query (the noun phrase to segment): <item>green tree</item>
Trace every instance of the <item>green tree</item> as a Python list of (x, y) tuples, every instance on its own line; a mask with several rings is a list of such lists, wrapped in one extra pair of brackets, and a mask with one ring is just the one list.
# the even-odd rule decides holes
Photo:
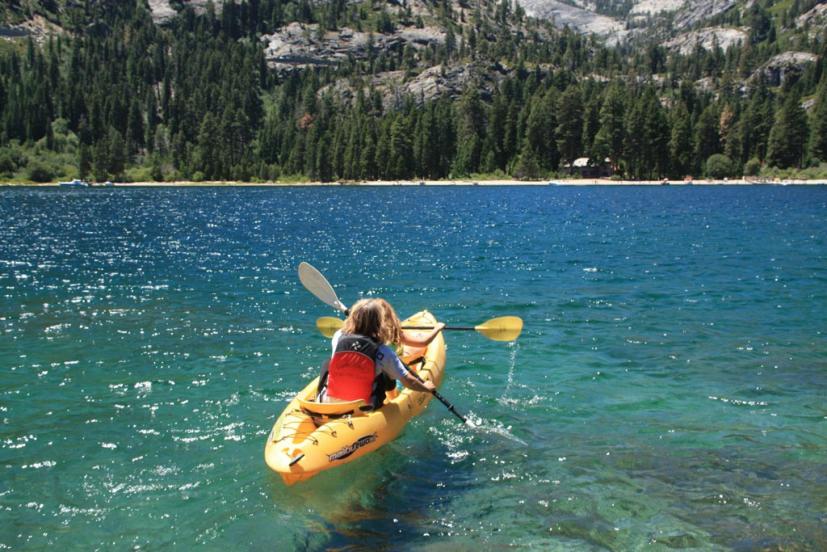
[(777, 112), (774, 124), (770, 133), (767, 154), (767, 161), (769, 165), (784, 168), (793, 166), (800, 167), (804, 159), (806, 142), (809, 133), (806, 113), (801, 106), (801, 99), (797, 89), (793, 89), (787, 96), (781, 109)]
[(600, 128), (595, 138), (595, 147), (596, 155), (600, 158), (608, 157), (616, 171), (619, 167), (623, 157), (625, 138), (626, 140), (624, 115), (626, 110), (626, 104), (625, 100), (626, 92), (618, 82), (609, 87), (600, 112)]
[(773, 100), (763, 78), (759, 78), (758, 83), (748, 101), (746, 111), (742, 118), (741, 138), (742, 142), (741, 151), (744, 158), (757, 158), (762, 161), (766, 159), (767, 147), (770, 132), (774, 119), (774, 113)]
[(91, 157), (89, 147), (85, 143), (81, 142), (78, 147), (78, 178), (82, 179), (86, 179), (89, 174), (91, 167)]
[(109, 129), (107, 140), (109, 144), (108, 149), (109, 154), (107, 172), (114, 177), (117, 178), (121, 176), (125, 170), (128, 156), (126, 149), (126, 144), (124, 139), (120, 132), (111, 126)]
[(219, 142), (220, 135), (218, 122), (215, 116), (211, 113), (207, 113), (204, 117), (199, 128), (198, 137), (194, 155), (194, 160), (196, 168), (208, 179), (220, 178), (222, 172), (220, 164), (222, 157), (220, 153), (221, 146)]
[(456, 132), (458, 148), (453, 167), (453, 174), (460, 176), (470, 174), (479, 170), (484, 132), (484, 111), (476, 86), (469, 86), (463, 94), (458, 104), (455, 117), (456, 123)]
[(361, 157), (359, 165), (360, 169), (359, 178), (370, 180), (376, 179), (378, 172), (376, 158), (377, 149), (376, 146), (376, 136), (375, 125), (370, 124), (363, 136), (363, 143), (361, 147)]
[(406, 119), (403, 115), (399, 115), (393, 122), (390, 129), (390, 138), (389, 163), (387, 175), (392, 178), (402, 179), (411, 177), (413, 173), (413, 153), (410, 132)]
[(582, 97), (579, 87), (572, 85), (561, 94), (557, 108), (557, 121), (556, 134), (557, 146), (561, 159), (571, 166), (574, 160), (582, 155), (583, 151), (582, 141), (583, 131), (583, 106)]
[(331, 139), (326, 132), (321, 139), (316, 154), (316, 174), (319, 181), (324, 182), (328, 182), (332, 180), (333, 176), (333, 171), (332, 160), (330, 156)]
[(645, 120), (644, 127), (645, 144), (644, 155), (645, 162), (649, 168), (648, 173), (648, 178), (661, 178), (669, 172), (670, 166), (669, 146), (671, 131), (666, 114), (654, 89), (648, 89), (644, 97)]
[(522, 176), (537, 177), (551, 170), (556, 170), (559, 166), (559, 154), (555, 132), (557, 125), (555, 114), (557, 98), (555, 88), (551, 88), (543, 94), (539, 93), (533, 97), (525, 126), (525, 134), (516, 169)]
[(690, 116), (688, 111), (682, 102), (672, 113), (671, 133), (669, 147), (672, 170), (671, 171), (672, 176), (678, 178), (691, 174), (693, 154), (692, 132)]
[(694, 145), (695, 151), (695, 158), (700, 161), (706, 160), (712, 155), (721, 151), (719, 128), (719, 121), (720, 115), (718, 110), (715, 105), (710, 104), (702, 112), (696, 124)]
[(812, 115), (811, 156), (815, 159), (822, 161), (827, 161), (827, 76), (823, 76), (821, 84), (819, 87)]

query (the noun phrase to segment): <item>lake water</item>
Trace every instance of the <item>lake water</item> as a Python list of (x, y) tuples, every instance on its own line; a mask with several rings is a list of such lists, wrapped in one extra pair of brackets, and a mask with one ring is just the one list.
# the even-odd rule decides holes
[[(372, 188), (332, 187), (261, 189), (0, 189), (0, 549), (167, 549), (321, 549), (464, 550), (530, 546), (544, 550), (626, 550), (647, 547), (824, 550), (827, 538), (827, 187), (455, 187)], [(436, 401), (394, 442), (368, 457), (289, 489), (263, 464), (263, 447), (273, 422), (295, 392), (314, 376), (330, 345), (313, 328), (316, 317), (335, 314), (301, 287), (295, 270), (302, 259), (320, 268), (347, 303), (366, 295), (387, 297), (403, 316), (424, 308), (455, 325), (476, 324), (495, 316), (518, 315), (526, 324), (517, 344), (494, 342), (474, 333), (449, 332), (444, 396), (487, 426), (526, 443), (463, 427)]]

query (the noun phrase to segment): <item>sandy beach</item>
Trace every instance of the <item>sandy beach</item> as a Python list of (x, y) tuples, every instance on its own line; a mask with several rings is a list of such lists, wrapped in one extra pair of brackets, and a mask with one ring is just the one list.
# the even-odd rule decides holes
[[(774, 180), (764, 179), (743, 179), (715, 180), (700, 179), (692, 180), (649, 180), (645, 181), (598, 179), (510, 180), (506, 179), (486, 180), (384, 180), (380, 181), (284, 182), (197, 181), (142, 182), (114, 183), (113, 187), (125, 188), (136, 187), (309, 187), (332, 186), (668, 186), (684, 186), (697, 185), (702, 186), (785, 185), (826, 185), (827, 181), (821, 180), (779, 179)], [(23, 186), (58, 187), (59, 183), (24, 183), (2, 182), (0, 186)], [(89, 187), (105, 187), (93, 183)]]

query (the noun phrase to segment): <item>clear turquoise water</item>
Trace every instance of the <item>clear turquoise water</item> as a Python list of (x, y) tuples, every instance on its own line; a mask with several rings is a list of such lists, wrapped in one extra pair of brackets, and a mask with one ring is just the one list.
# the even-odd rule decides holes
[[(209, 549), (501, 549), (509, 545), (563, 550), (827, 548), (827, 187), (669, 188), (414, 188), (55, 190), (3, 189), (0, 197), (0, 548), (153, 549), (205, 547)], [(312, 377), (328, 346), (312, 327), (317, 316), (334, 314), (299, 286), (295, 268), (302, 259), (317, 265), (347, 302), (365, 294), (387, 296), (403, 315), (427, 307), (449, 323), (472, 324), (509, 313), (523, 317), (527, 325), (517, 345), (492, 342), (474, 334), (450, 333), (445, 396), (487, 425), (528, 442), (527, 447), (494, 432), (462, 428), (438, 402), (407, 427), (403, 437), (371, 456), (294, 488), (285, 488), (263, 463), (263, 445), (272, 424), (293, 393)]]

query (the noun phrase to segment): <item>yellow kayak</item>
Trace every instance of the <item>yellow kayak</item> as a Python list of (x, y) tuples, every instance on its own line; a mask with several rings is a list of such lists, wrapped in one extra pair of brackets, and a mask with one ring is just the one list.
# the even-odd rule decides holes
[[(364, 401), (354, 401), (347, 403), (314, 403), (318, 381), (317, 377), (300, 391), (281, 414), (269, 434), (265, 448), (265, 461), (270, 468), (279, 474), (287, 485), (309, 479), (321, 472), (353, 461), (375, 450), (396, 438), (409, 420), (423, 411), (433, 396), (429, 393), (413, 391), (409, 389), (389, 391), (384, 405), (376, 411), (364, 411)], [(404, 348), (402, 357), (422, 379), (431, 381), (437, 386), (441, 383), (445, 362), (445, 343), (441, 332), (426, 348)], [(404, 321), (405, 325), (432, 326), (438, 322), (429, 311), (422, 311)]]

